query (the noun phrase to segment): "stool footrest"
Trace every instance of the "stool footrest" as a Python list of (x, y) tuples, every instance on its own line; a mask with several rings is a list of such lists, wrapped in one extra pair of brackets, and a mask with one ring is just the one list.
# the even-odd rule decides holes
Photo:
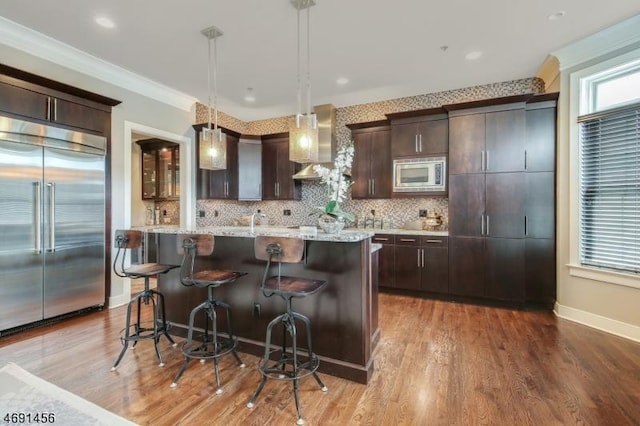
[(189, 346), (187, 341), (183, 342), (182, 351), (185, 356), (189, 358), (206, 359), (217, 358), (227, 354), (235, 350), (237, 346), (237, 338), (229, 339), (231, 338), (224, 338), (218, 337), (217, 345), (212, 341), (198, 342), (200, 341), (193, 341)]
[[(304, 378), (316, 372), (319, 366), (319, 359), (314, 353), (304, 361), (298, 360), (296, 368), (294, 370), (294, 360), (292, 354), (284, 352), (279, 360), (268, 360), (262, 359), (259, 364), (258, 368), (261, 374), (267, 378), (282, 380), (296, 380)], [(280, 351), (274, 351), (275, 353)]]

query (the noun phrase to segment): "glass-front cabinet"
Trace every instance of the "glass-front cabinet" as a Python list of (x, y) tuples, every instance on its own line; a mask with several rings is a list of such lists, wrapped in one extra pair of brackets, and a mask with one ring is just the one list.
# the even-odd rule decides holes
[(179, 173), (179, 144), (153, 138), (155, 139), (143, 139), (136, 142), (141, 148), (142, 152), (142, 199), (147, 200), (165, 200), (176, 199), (180, 197), (179, 188), (180, 184)]

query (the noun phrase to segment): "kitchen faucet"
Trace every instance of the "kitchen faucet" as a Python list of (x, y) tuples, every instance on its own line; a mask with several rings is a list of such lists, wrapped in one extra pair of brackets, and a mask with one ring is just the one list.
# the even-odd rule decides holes
[(252, 234), (254, 233), (255, 223), (255, 219), (256, 215), (261, 218), (266, 218), (266, 214), (260, 212), (256, 212), (251, 215), (250, 226), (250, 233)]

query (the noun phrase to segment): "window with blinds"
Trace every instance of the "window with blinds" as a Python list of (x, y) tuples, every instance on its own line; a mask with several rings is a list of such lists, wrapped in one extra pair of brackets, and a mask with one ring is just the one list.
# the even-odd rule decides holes
[(579, 117), (580, 129), (580, 257), (582, 265), (599, 267), (640, 274), (640, 103)]

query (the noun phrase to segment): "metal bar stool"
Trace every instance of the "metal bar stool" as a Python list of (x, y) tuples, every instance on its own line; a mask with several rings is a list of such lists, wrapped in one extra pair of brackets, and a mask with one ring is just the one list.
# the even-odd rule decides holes
[[(256, 258), (267, 261), (261, 284), (261, 288), (265, 297), (280, 296), (286, 303), (286, 312), (272, 320), (267, 327), (266, 333), (264, 358), (260, 361), (258, 368), (262, 376), (260, 384), (247, 405), (250, 408), (254, 407), (255, 402), (265, 385), (268, 378), (280, 380), (288, 380), (293, 382), (293, 391), (297, 414), (297, 424), (304, 424), (300, 407), (298, 391), (300, 379), (312, 375), (324, 393), (328, 390), (316, 372), (319, 366), (319, 359), (313, 352), (310, 325), (310, 320), (305, 316), (292, 310), (292, 299), (304, 297), (314, 294), (322, 289), (328, 281), (286, 276), (281, 275), (282, 263), (298, 263), (303, 259), (305, 241), (301, 239), (264, 236), (256, 236), (254, 248)], [(296, 320), (300, 320), (306, 329), (307, 343), (307, 357), (300, 356), (297, 340)], [(283, 327), (283, 340), (281, 349), (271, 349), (271, 337), (273, 328), (280, 323)], [(273, 259), (277, 262), (277, 275), (268, 277)], [(291, 342), (288, 346), (287, 335), (291, 336)], [(277, 360), (270, 361), (274, 353)]]
[[(243, 272), (224, 270), (209, 270), (195, 271), (196, 257), (210, 256), (214, 249), (214, 237), (210, 235), (178, 235), (178, 253), (183, 255), (180, 280), (184, 286), (195, 286), (201, 288), (207, 288), (208, 296), (207, 300), (196, 307), (190, 313), (187, 339), (182, 349), (185, 357), (184, 363), (174, 379), (170, 387), (174, 388), (187, 367), (192, 358), (196, 358), (203, 362), (207, 359), (213, 359), (216, 383), (217, 387), (216, 394), (222, 393), (222, 389), (219, 376), (219, 358), (226, 354), (232, 353), (241, 369), (246, 366), (241, 360), (236, 352), (237, 338), (233, 332), (230, 305), (214, 297), (214, 289), (224, 284), (229, 284), (234, 282), (240, 277), (247, 274)], [(193, 338), (196, 315), (202, 311), (205, 315), (205, 327), (201, 342), (195, 342)], [(216, 311), (217, 307), (226, 310), (227, 326), (226, 336), (220, 336), (218, 332), (217, 316)]]
[[(180, 265), (174, 265), (151, 263), (136, 264), (125, 267), (126, 250), (137, 249), (141, 247), (143, 232), (138, 230), (116, 230), (115, 246), (117, 250), (113, 265), (114, 273), (119, 277), (135, 279), (144, 278), (144, 290), (131, 299), (128, 303), (125, 328), (121, 332), (121, 339), (123, 347), (111, 371), (115, 371), (127, 350), (129, 342), (133, 342), (133, 350), (139, 340), (153, 340), (156, 354), (160, 362), (158, 366), (163, 367), (164, 363), (158, 347), (159, 338), (164, 335), (175, 348), (176, 343), (168, 333), (168, 325), (166, 319), (164, 296), (158, 291), (150, 288), (149, 281), (150, 277), (166, 273)], [(141, 313), (143, 305), (148, 306), (150, 302), (153, 310), (153, 319), (151, 323), (141, 322)], [(135, 322), (131, 324), (132, 307), (137, 304), (137, 314)]]

